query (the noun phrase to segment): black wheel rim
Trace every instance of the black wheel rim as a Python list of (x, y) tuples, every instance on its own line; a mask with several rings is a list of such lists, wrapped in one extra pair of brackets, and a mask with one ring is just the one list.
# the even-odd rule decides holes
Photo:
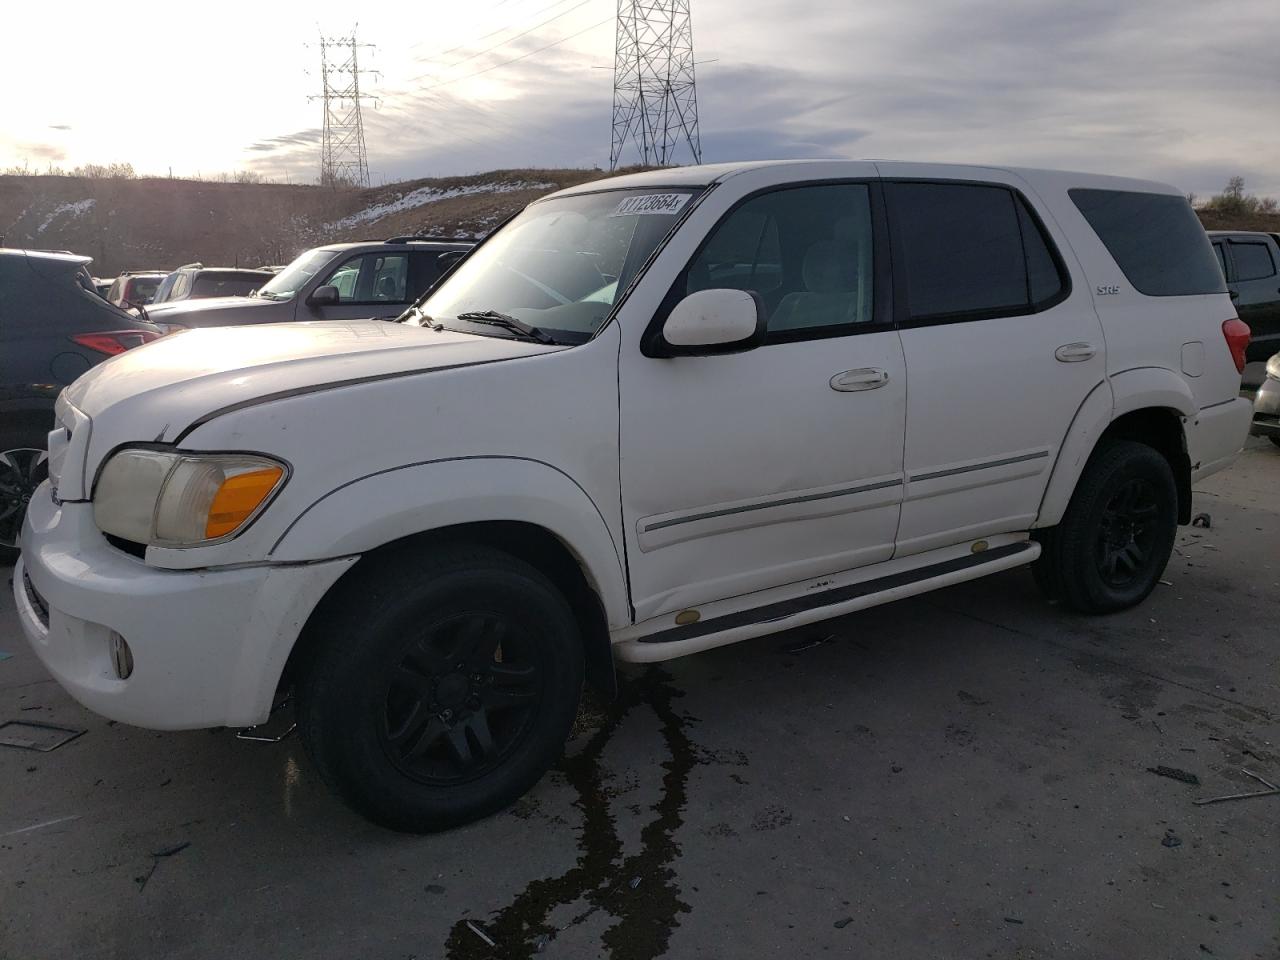
[(16, 547), (29, 501), (40, 483), (47, 478), (47, 451), (35, 448), (15, 448), (0, 452), (0, 546)]
[(474, 612), (442, 619), (409, 644), (388, 677), (380, 733), (385, 750), (395, 766), (412, 779), (431, 785), (453, 785), (480, 778), (500, 766), (519, 744), (531, 726), (541, 696), (543, 674), (534, 642), (519, 624), (503, 615), (489, 612)]
[(1135, 478), (1127, 481), (1110, 497), (1103, 511), (1098, 533), (1096, 554), (1098, 571), (1104, 583), (1115, 588), (1127, 587), (1144, 578), (1148, 573), (1158, 526), (1160, 506), (1155, 486), (1146, 480)]

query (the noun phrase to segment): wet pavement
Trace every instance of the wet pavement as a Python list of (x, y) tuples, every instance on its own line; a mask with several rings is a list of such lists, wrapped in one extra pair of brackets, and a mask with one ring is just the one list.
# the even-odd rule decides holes
[[(86, 731), (48, 754), (0, 746), (0, 960), (52, 957), (571, 958), (741, 957), (1278, 958), (1280, 950), (1280, 795), (1195, 806), (1193, 799), (1266, 789), (1244, 771), (1280, 781), (1280, 450), (1255, 439), (1235, 468), (1198, 486), (1196, 510), (1210, 513), (1211, 528), (1183, 528), (1165, 582), (1141, 608), (1108, 618), (1081, 618), (1042, 603), (1026, 571), (1016, 571), (819, 625), (626, 674), (618, 703), (588, 706), (561, 765), (511, 810), (467, 828), (427, 838), (396, 835), (365, 824), (326, 794), (294, 736), (279, 743), (244, 743), (228, 731), (157, 733), (111, 724), (84, 711), (51, 682), (19, 636), (9, 595), (0, 598), (0, 721), (43, 722)], [(1158, 765), (1196, 777), (1198, 785), (1148, 771)]]

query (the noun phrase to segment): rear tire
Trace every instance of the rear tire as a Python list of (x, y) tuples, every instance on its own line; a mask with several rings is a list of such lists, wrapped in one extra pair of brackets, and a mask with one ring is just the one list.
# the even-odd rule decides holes
[(365, 561), (341, 582), (314, 617), (307, 655), (297, 682), (298, 724), (304, 744), (323, 778), (354, 810), (383, 827), (406, 832), (432, 832), (464, 824), (503, 809), (530, 789), (561, 753), (576, 715), (585, 666), (579, 632), (568, 603), (551, 582), (532, 566), (493, 548), (458, 546), (396, 551)]
[(1043, 551), (1033, 567), (1036, 582), (1050, 600), (1060, 600), (1081, 613), (1098, 614), (1118, 611), (1137, 605), (1154, 589), (1167, 564), (1176, 536), (1178, 505), (1176, 485), (1170, 465), (1160, 453), (1142, 443), (1115, 440), (1095, 451), (1079, 481), (1059, 526), (1037, 534)]

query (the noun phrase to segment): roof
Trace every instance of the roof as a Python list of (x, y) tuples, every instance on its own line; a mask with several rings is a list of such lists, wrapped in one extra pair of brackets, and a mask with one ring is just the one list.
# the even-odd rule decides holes
[(560, 191), (550, 196), (563, 196), (619, 189), (644, 189), (706, 186), (746, 172), (767, 168), (787, 168), (797, 180), (812, 177), (814, 168), (822, 167), (821, 178), (839, 176), (841, 166), (849, 167), (849, 176), (865, 177), (867, 164), (874, 164), (881, 177), (953, 176), (972, 180), (996, 171), (1017, 176), (1029, 182), (1067, 181), (1070, 185), (1164, 193), (1181, 193), (1175, 188), (1159, 182), (1089, 173), (1048, 169), (1013, 167), (996, 164), (966, 164), (879, 160), (800, 159), (796, 160), (765, 160), (664, 168), (588, 182)]
[(82, 265), (93, 262), (91, 257), (60, 251), (31, 250), (18, 248), (0, 248), (0, 255), (17, 256), (23, 256), (29, 258), (63, 262), (71, 264)]
[(317, 249), (336, 251), (346, 251), (358, 248), (375, 248), (391, 246), (428, 249), (446, 249), (469, 248), (475, 246), (478, 241), (474, 239), (460, 238), (449, 240), (433, 238), (426, 240), (403, 240), (394, 237), (392, 240), (373, 239), (320, 245)]
[(1223, 236), (1251, 236), (1265, 238), (1275, 238), (1279, 235), (1273, 232), (1253, 230), (1224, 230), (1212, 230), (1206, 231), (1208, 235), (1212, 237)]

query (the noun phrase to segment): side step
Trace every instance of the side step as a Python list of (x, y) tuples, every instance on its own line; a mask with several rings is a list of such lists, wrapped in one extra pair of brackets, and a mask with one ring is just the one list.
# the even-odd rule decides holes
[(639, 638), (618, 642), (613, 649), (618, 660), (638, 663), (663, 661), (765, 634), (777, 632), (842, 615), (1031, 563), (1040, 555), (1040, 543), (1033, 541), (1023, 541), (943, 562), (809, 595), (802, 596), (691, 624), (677, 626)]

